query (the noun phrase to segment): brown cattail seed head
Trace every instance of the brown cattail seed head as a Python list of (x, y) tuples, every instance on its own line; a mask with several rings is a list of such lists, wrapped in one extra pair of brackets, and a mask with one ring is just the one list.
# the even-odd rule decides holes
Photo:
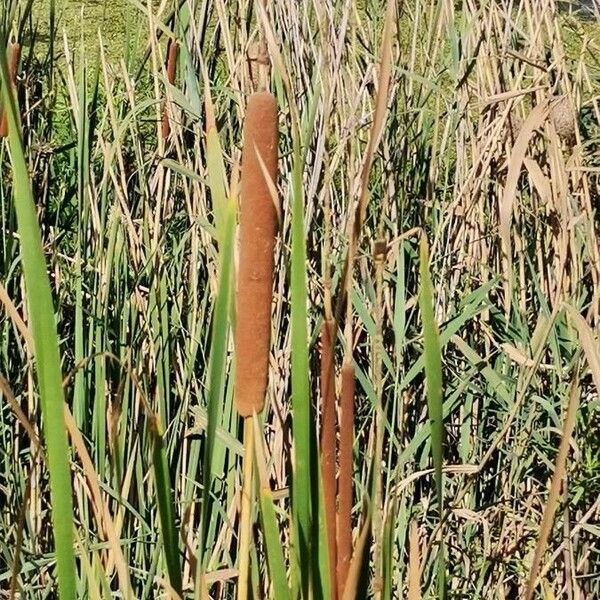
[[(8, 52), (9, 62), (8, 67), (10, 80), (15, 87), (16, 85), (17, 71), (21, 55), (21, 47), (19, 43), (11, 43), (8, 48)], [(8, 136), (8, 116), (6, 111), (2, 109), (0, 120), (0, 138), (4, 138)]]
[(353, 433), (355, 390), (355, 372), (352, 364), (346, 362), (342, 365), (341, 376), (341, 391), (340, 406), (341, 410), (340, 427), (340, 471), (338, 483), (338, 492), (339, 502), (337, 528), (337, 575), (338, 597), (342, 598), (346, 583), (353, 551), (351, 510), (353, 505)]
[(576, 127), (577, 116), (567, 96), (563, 95), (558, 97), (552, 102), (552, 106), (550, 116), (557, 134), (564, 141), (570, 144), (575, 141)]
[(274, 247), (277, 224), (277, 211), (269, 187), (269, 178), (275, 185), (277, 173), (277, 105), (275, 97), (266, 91), (250, 95), (248, 101), (243, 136), (240, 206), (239, 259), (236, 307), (237, 312), (235, 338), (236, 366), (235, 397), (237, 410), (243, 418), (262, 411), (268, 376), (270, 341), (272, 288), (274, 264)]
[[(179, 46), (176, 40), (170, 39), (168, 43), (166, 68), (167, 80), (170, 85), (174, 85), (175, 81)], [(169, 108), (166, 103), (163, 112), (163, 117), (161, 129), (162, 138), (165, 140), (169, 137), (171, 129), (169, 114)]]
[(375, 261), (384, 261), (386, 257), (388, 250), (387, 243), (385, 239), (377, 239), (373, 245), (373, 257)]
[(335, 372), (334, 361), (336, 333), (336, 322), (332, 319), (325, 319), (321, 331), (321, 369), (320, 373), (321, 381), (322, 420), (320, 441), (321, 447), (321, 466), (329, 562), (331, 566), (331, 599), (335, 600), (337, 594), (336, 571), (332, 568), (337, 562), (336, 511), (336, 499), (337, 495), (336, 482), (336, 457), (337, 451), (336, 424)]

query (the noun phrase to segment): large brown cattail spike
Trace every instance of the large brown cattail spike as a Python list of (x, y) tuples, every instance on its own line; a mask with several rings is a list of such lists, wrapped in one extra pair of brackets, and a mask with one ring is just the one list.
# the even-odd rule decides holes
[(271, 190), (276, 181), (278, 152), (278, 119), (276, 98), (269, 92), (259, 92), (251, 95), (248, 100), (243, 136), (239, 229), (239, 260), (238, 273), (235, 341), (236, 365), (235, 398), (237, 410), (243, 418), (262, 411), (268, 378), (271, 323), (271, 309), (274, 263), (274, 248), (277, 225), (277, 212)]
[[(176, 70), (179, 46), (176, 40), (170, 39), (168, 43), (166, 70), (167, 80), (170, 85), (175, 85)], [(163, 116), (161, 130), (163, 140), (167, 140), (171, 131), (170, 114), (170, 107), (168, 102), (166, 102), (163, 111)]]
[[(8, 52), (9, 62), (8, 66), (9, 70), (9, 77), (14, 86), (16, 87), (16, 83), (17, 71), (21, 55), (21, 48), (20, 44), (15, 42), (10, 44), (8, 48)], [(0, 110), (0, 138), (6, 138), (8, 135), (8, 115), (6, 110)]]
[(352, 537), (352, 524), (351, 513), (353, 502), (353, 425), (354, 417), (355, 373), (352, 363), (344, 362), (341, 372), (341, 397), (340, 406), (341, 410), (340, 427), (340, 472), (338, 482), (338, 488), (339, 502), (337, 528), (337, 575), (338, 597), (342, 598), (346, 584), (353, 550)]
[(336, 332), (336, 322), (332, 319), (326, 319), (323, 324), (321, 332), (321, 396), (322, 406), (321, 417), (322, 421), (320, 441), (321, 449), (321, 470), (322, 474), (326, 528), (331, 578), (331, 600), (337, 599), (337, 581), (336, 574), (337, 552), (336, 519), (337, 510), (336, 505), (337, 488), (336, 481), (337, 444), (336, 439), (336, 404), (334, 359)]

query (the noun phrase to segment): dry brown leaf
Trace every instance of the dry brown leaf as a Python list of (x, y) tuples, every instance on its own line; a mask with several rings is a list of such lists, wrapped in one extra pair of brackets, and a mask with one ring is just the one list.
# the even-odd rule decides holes
[(569, 450), (571, 437), (574, 430), (576, 413), (578, 405), (578, 365), (575, 371), (575, 376), (570, 389), (568, 403), (564, 420), (561, 440), (555, 462), (555, 466), (548, 497), (540, 527), (540, 531), (529, 572), (524, 598), (530, 600), (533, 596), (537, 582), (539, 568), (552, 528), (556, 511), (559, 501), (562, 483), (566, 475), (566, 466)]
[(583, 317), (572, 307), (572, 306), (568, 305), (566, 307), (573, 324), (577, 330), (579, 337), (580, 343), (587, 361), (596, 389), (600, 394), (600, 353), (598, 349), (598, 341), (594, 333)]
[(370, 536), (371, 522), (370, 513), (364, 522), (358, 539), (355, 546), (353, 556), (350, 565), (342, 600), (353, 600), (357, 597), (358, 587), (366, 545)]
[(508, 343), (504, 343), (500, 345), (504, 352), (512, 361), (521, 366), (526, 366), (531, 367), (534, 363), (532, 359), (524, 354), (523, 352), (514, 346)]
[(533, 183), (543, 203), (545, 203), (551, 199), (552, 193), (550, 181), (543, 172), (538, 164), (535, 160), (526, 157), (524, 160), (525, 165)]
[(513, 210), (520, 175), (525, 158), (529, 143), (535, 131), (543, 125), (549, 113), (549, 103), (545, 101), (536, 106), (524, 122), (513, 147), (508, 164), (508, 172), (505, 186), (499, 209), (499, 230), (503, 254), (503, 265), (505, 281), (505, 309), (509, 313), (512, 293), (512, 252), (511, 229)]

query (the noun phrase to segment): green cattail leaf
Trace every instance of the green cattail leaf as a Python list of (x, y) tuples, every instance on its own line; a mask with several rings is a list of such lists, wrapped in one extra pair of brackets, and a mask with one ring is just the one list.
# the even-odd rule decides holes
[(225, 182), (225, 170), (218, 130), (214, 126), (208, 130), (207, 137), (207, 164), (208, 178), (211, 194), (215, 228), (217, 232), (217, 240), (221, 243), (224, 233), (224, 216), (227, 204)]
[[(422, 236), (420, 244), (420, 274), (421, 286), (419, 298), (423, 331), (425, 380), (431, 435), (431, 448), (434, 470), (435, 487), (441, 519), (443, 519), (443, 448), (444, 440), (441, 348), (439, 332), (434, 313), (434, 292), (429, 270), (429, 251), (426, 238)], [(445, 598), (445, 565), (443, 545), (440, 545), (438, 556), (438, 587), (440, 598)]]
[(254, 436), (255, 440), (254, 449), (260, 487), (259, 496), (260, 517), (264, 536), (266, 555), (270, 577), (273, 588), (274, 598), (285, 600), (290, 599), (290, 592), (287, 581), (283, 547), (281, 542), (274, 501), (267, 474), (267, 466), (264, 453), (262, 432), (258, 417), (254, 416), (253, 420)]
[(0, 37), (0, 71), (3, 105), (8, 117), (9, 135), (8, 140), (12, 164), (14, 204), (21, 244), (21, 259), (25, 285), (30, 328), (33, 340), (37, 379), (44, 426), (45, 445), (50, 479), (51, 512), (57, 567), (59, 599), (64, 600), (75, 599), (77, 582), (73, 541), (73, 526), (72, 487), (69, 462), (69, 454), (63, 408), (65, 399), (63, 390), (58, 338), (52, 296), (35, 204), (29, 178), (18, 113), (9, 76), (5, 52), (6, 44), (4, 38)]
[(163, 440), (163, 433), (160, 425), (155, 418), (152, 425), (153, 443), (153, 463), (155, 478), (156, 495), (164, 550), (170, 585), (178, 594), (182, 596), (182, 580), (181, 565), (179, 557), (178, 532), (175, 520), (175, 508), (171, 486), (168, 460)]
[(312, 451), (311, 447), (312, 429), (312, 413), (310, 401), (309, 383), (308, 310), (306, 239), (304, 229), (304, 209), (302, 183), (302, 167), (301, 154), (298, 141), (295, 142), (292, 182), (292, 238), (291, 261), (291, 342), (292, 427), (294, 443), (294, 467), (292, 477), (292, 521), (293, 525), (292, 570), (292, 582), (294, 590), (299, 582), (305, 596), (308, 592), (312, 568), (311, 560), (305, 557), (311, 557), (312, 519), (312, 506), (314, 502), (311, 477)]
[(235, 200), (230, 199), (227, 205), (225, 216), (224, 238), (220, 250), (220, 273), (218, 291), (213, 315), (209, 367), (207, 403), (207, 421), (203, 467), (202, 517), (201, 519), (198, 568), (203, 570), (209, 520), (210, 496), (215, 476), (214, 458), (217, 428), (221, 423), (222, 407), (224, 400), (227, 365), (227, 349), (229, 334), (229, 311), (233, 288), (233, 258), (236, 206)]
[(274, 594), (274, 598), (285, 600), (290, 599), (290, 594), (286, 578), (286, 572), (283, 551), (281, 544), (272, 494), (269, 489), (261, 489), (259, 496), (260, 502), (261, 521), (265, 540), (266, 555)]

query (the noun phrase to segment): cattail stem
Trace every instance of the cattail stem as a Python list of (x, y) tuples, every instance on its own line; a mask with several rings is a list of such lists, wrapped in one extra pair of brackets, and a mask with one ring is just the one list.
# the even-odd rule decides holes
[(325, 320), (321, 332), (321, 393), (322, 409), (321, 416), (322, 420), (321, 433), (321, 467), (323, 486), (326, 529), (331, 578), (331, 599), (335, 600), (337, 595), (336, 570), (337, 559), (336, 538), (336, 458), (337, 451), (336, 434), (336, 412), (334, 358), (336, 331), (335, 320)]
[(377, 600), (382, 597), (383, 583), (382, 561), (383, 527), (383, 512), (384, 506), (382, 469), (384, 438), (385, 429), (384, 424), (385, 419), (384, 414), (382, 385), (383, 327), (383, 278), (386, 252), (385, 244), (381, 239), (375, 242), (374, 256), (376, 277), (375, 328), (375, 334), (372, 347), (373, 367), (373, 381), (376, 397), (375, 448), (373, 482), (373, 490), (374, 502), (372, 518), (373, 555), (375, 569), (375, 575), (373, 584), (374, 596)]
[(355, 383), (355, 373), (352, 363), (344, 362), (341, 372), (341, 399), (340, 438), (340, 470), (338, 484), (339, 505), (338, 510), (337, 533), (337, 578), (338, 598), (342, 598), (347, 579), (352, 553), (352, 523), (351, 514), (353, 503), (353, 434)]
[(254, 437), (252, 416), (244, 418), (244, 446), (243, 469), (243, 483), (241, 501), (241, 510), (239, 540), (239, 567), (237, 597), (238, 600), (247, 600), (248, 597), (250, 568), (250, 546), (252, 534), (252, 515), (253, 489), (252, 485), (253, 481), (253, 467)]
[[(10, 44), (8, 48), (9, 64), (9, 78), (16, 90), (16, 81), (17, 71), (21, 55), (21, 48), (20, 44), (15, 42)], [(7, 111), (1, 109), (0, 124), (0, 138), (6, 138), (8, 135), (8, 116)]]
[[(179, 48), (177, 41), (169, 39), (167, 50), (167, 57), (166, 70), (167, 80), (170, 85), (174, 85), (175, 81), (177, 61)], [(170, 104), (167, 100), (164, 105), (161, 132), (163, 140), (167, 140), (171, 132), (170, 113), (171, 108)]]
[(421, 569), (420, 565), (421, 561), (417, 522), (413, 520), (410, 525), (409, 544), (409, 556), (408, 579), (408, 600), (421, 600), (420, 581)]

